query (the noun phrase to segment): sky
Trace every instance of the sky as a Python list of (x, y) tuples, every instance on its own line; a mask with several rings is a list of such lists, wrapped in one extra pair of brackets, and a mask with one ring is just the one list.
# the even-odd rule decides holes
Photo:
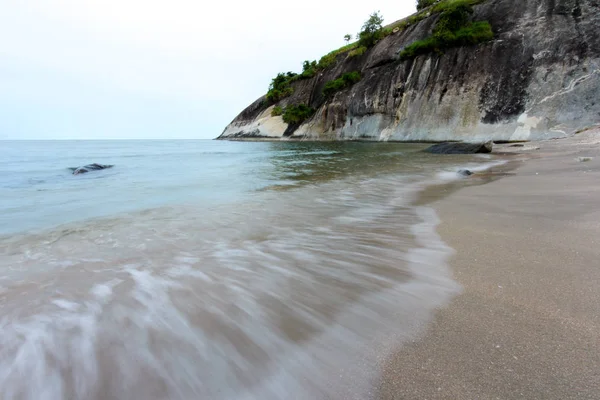
[(356, 34), (371, 12), (380, 11), (386, 24), (411, 14), (416, 6), (414, 0), (386, 0), (370, 2), (311, 0), (294, 1), (272, 0), (241, 1), (218, 0), (0, 0), (0, 139), (205, 139), (217, 137), (232, 119), (249, 104), (265, 93), (272, 78), (280, 71), (301, 71), (302, 61), (315, 59), (345, 44), (343, 38), (346, 33)]

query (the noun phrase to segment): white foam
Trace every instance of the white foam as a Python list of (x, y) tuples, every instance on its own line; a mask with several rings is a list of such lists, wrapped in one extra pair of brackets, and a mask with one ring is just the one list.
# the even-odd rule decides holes
[(57, 299), (52, 301), (52, 303), (61, 308), (65, 310), (72, 311), (76, 311), (81, 306), (77, 303), (73, 302), (63, 299)]
[[(210, 282), (214, 280), (210, 276), (198, 269), (193, 268), (188, 265), (184, 265), (182, 266), (178, 266), (168, 269), (166, 273), (170, 276), (177, 278), (182, 277), (192, 277), (199, 278), (207, 282)], [(180, 261), (178, 257), (176, 257), (176, 261)]]
[(103, 284), (97, 284), (93, 286), (90, 292), (94, 297), (100, 301), (105, 302), (109, 300), (112, 296), (113, 292), (113, 288), (124, 281), (121, 279), (115, 279)]
[(175, 257), (176, 262), (177, 261), (186, 264), (194, 264), (200, 261), (200, 259), (196, 257), (186, 256), (179, 256)]

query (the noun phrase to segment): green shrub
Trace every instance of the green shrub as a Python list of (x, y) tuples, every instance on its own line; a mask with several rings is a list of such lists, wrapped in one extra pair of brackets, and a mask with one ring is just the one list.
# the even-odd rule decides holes
[(357, 70), (352, 72), (343, 74), (342, 76), (332, 81), (327, 82), (324, 87), (322, 92), (324, 97), (328, 98), (332, 96), (337, 92), (353, 85), (361, 79), (361, 75)]
[(325, 69), (329, 67), (335, 63), (337, 54), (334, 53), (336, 52), (332, 52), (324, 56), (319, 60), (318, 65), (319, 69)]
[(273, 79), (269, 87), (266, 97), (271, 104), (291, 95), (293, 91), (292, 83), (299, 80), (308, 79), (313, 77), (317, 74), (319, 67), (316, 61), (307, 61), (309, 60), (303, 62), (303, 70), (301, 74), (297, 74), (292, 72), (280, 73)]
[(493, 39), (493, 32), (490, 24), (486, 21), (478, 21), (460, 29), (456, 32), (451, 32), (447, 31), (441, 32), (422, 40), (414, 42), (410, 45), (404, 48), (400, 55), (400, 60), (407, 60), (423, 54), (427, 54), (433, 52), (440, 52), (445, 49), (453, 47), (457, 47), (473, 45), (485, 42)]
[(369, 19), (364, 23), (362, 28), (358, 35), (359, 40), (358, 41), (358, 46), (370, 47), (374, 45), (377, 41), (384, 37), (383, 26), (383, 18), (378, 11), (369, 16)]
[(462, 28), (456, 32), (455, 37), (455, 45), (462, 46), (473, 45), (487, 41), (492, 40), (494, 36), (491, 25), (486, 21), (478, 21), (473, 23), (466, 27)]
[[(372, 46), (379, 40), (391, 34), (395, 28), (404, 29), (409, 25), (413, 25), (426, 18), (432, 13), (439, 13), (460, 5), (466, 5), (468, 6), (480, 3), (485, 0), (417, 0), (418, 10), (432, 6), (430, 10), (417, 13), (395, 24), (385, 28), (382, 27), (383, 19), (379, 12), (373, 13), (364, 24), (357, 38), (357, 42), (351, 43), (329, 53), (321, 58), (317, 64), (315, 70), (305, 73), (300, 74), (299, 79), (303, 79), (313, 77), (317, 71), (329, 68), (336, 63), (338, 55), (346, 53), (350, 56), (356, 56), (365, 53), (360, 47), (368, 48)], [(347, 41), (348, 34), (345, 38)]]
[(433, 31), (434, 35), (438, 34), (442, 34), (446, 32), (455, 32), (468, 24), (473, 10), (471, 6), (461, 2), (448, 7), (445, 11), (442, 12)]
[(327, 68), (335, 64), (338, 55), (348, 52), (358, 47), (358, 42), (354, 42), (344, 46), (327, 54), (320, 59), (317, 65), (317, 70), (322, 70)]
[(413, 58), (419, 55), (426, 54), (433, 52), (440, 52), (444, 49), (454, 47), (473, 45), (491, 40), (493, 36), (491, 25), (486, 21), (470, 22), (470, 18), (473, 11), (471, 4), (473, 4), (478, 0), (448, 0), (436, 4), (435, 8), (442, 9), (441, 14), (434, 28), (431, 36), (419, 41), (414, 42), (402, 50), (400, 54), (400, 59), (404, 60)]
[(286, 97), (290, 96), (293, 92), (293, 88), (291, 87), (286, 87), (284, 90), (272, 89), (269, 90), (266, 95), (267, 100), (271, 103), (274, 103)]
[(421, 10), (430, 6), (440, 0), (417, 0), (417, 6), (416, 4), (417, 10)]
[(363, 55), (367, 50), (367, 47), (363, 46), (361, 46), (357, 48), (353, 50), (352, 50), (348, 53), (348, 57), (352, 57), (359, 56)]
[(425, 18), (425, 13), (421, 14), (416, 14), (397, 22), (393, 24), (388, 27), (384, 28), (383, 32), (383, 36), (385, 37), (393, 33), (396, 28), (400, 31), (404, 30), (408, 26)]
[(308, 61), (304, 61), (303, 65), (303, 69), (302, 73), (298, 76), (298, 79), (308, 79), (314, 77), (317, 73), (318, 68), (317, 66), (317, 62), (315, 61), (311, 61), (313, 62), (306, 60)]
[(343, 80), (341, 79), (335, 79), (337, 80), (330, 81), (325, 84), (323, 91), (323, 96), (327, 98), (330, 97), (337, 92), (345, 88), (345, 84)]
[(432, 37), (428, 37), (428, 38), (418, 41), (412, 43), (404, 48), (400, 54), (400, 59), (402, 60), (411, 59), (418, 56), (423, 54), (427, 54), (433, 52), (438, 46), (438, 42), (436, 38)]
[[(391, 29), (384, 30), (382, 26), (383, 18), (378, 11), (369, 16), (369, 18), (363, 25), (362, 29), (357, 36), (358, 41), (353, 43), (348, 44), (323, 56), (317, 64), (317, 71), (327, 69), (336, 63), (338, 55), (350, 52), (360, 47), (368, 48), (375, 44), (379, 40), (391, 33)], [(356, 53), (351, 54), (351, 56), (359, 55), (364, 53), (365, 50), (360, 50)], [(346, 35), (345, 40), (350, 36), (351, 35)]]
[(345, 73), (342, 77), (343, 80), (349, 84), (347, 85), (352, 85), (358, 82), (361, 78), (361, 74), (357, 71), (352, 71), (354, 72)]
[[(417, 5), (419, 10), (430, 6), (428, 10), (417, 13), (391, 26), (382, 28), (383, 18), (378, 11), (370, 15), (368, 20), (364, 23), (356, 42), (348, 44), (323, 56), (319, 61), (304, 61), (302, 73), (296, 74), (291, 72), (278, 74), (273, 80), (266, 95), (268, 103), (272, 104), (292, 94), (293, 90), (292, 83), (299, 80), (309, 79), (317, 75), (319, 71), (329, 68), (336, 64), (339, 55), (347, 53), (349, 57), (359, 56), (363, 54), (378, 41), (392, 33), (395, 28), (403, 29), (424, 19), (432, 13), (443, 13), (448, 12), (447, 16), (442, 15), (436, 25), (435, 40), (428, 38), (422, 41), (416, 42), (405, 48), (401, 53), (400, 58), (405, 59), (449, 47), (480, 43), (480, 42), (492, 39), (491, 27), (475, 25), (479, 23), (468, 24), (468, 19), (471, 13), (470, 6), (480, 3), (485, 0), (417, 0)], [(348, 34), (344, 39), (348, 41)]]
[(378, 11), (369, 16), (369, 18), (363, 25), (362, 29), (357, 36), (358, 42), (350, 43), (342, 47), (327, 54), (320, 59), (317, 65), (317, 70), (321, 70), (326, 69), (335, 64), (337, 60), (337, 56), (344, 53), (351, 52), (361, 47), (365, 47), (365, 50), (360, 50), (356, 53), (350, 54), (353, 56), (363, 54), (366, 49), (391, 32), (384, 31), (383, 26), (382, 28), (383, 18)]
[(431, 10), (431, 12), (435, 13), (439, 13), (461, 5), (472, 6), (481, 3), (486, 0), (443, 0), (435, 3)]
[(294, 89), (291, 87), (291, 83), (296, 80), (297, 74), (290, 72), (287, 73), (279, 73), (272, 81), (269, 87), (269, 89), (266, 95), (267, 100), (272, 103), (276, 102), (292, 94)]
[(280, 116), (282, 115), (284, 111), (282, 107), (280, 106), (276, 106), (272, 109), (271, 116), (275, 117), (276, 116)]
[(309, 79), (317, 75), (318, 72), (327, 68), (335, 64), (338, 55), (352, 50), (359, 46), (355, 43), (351, 43), (322, 57), (318, 63), (315, 61), (303, 61), (303, 73), (297, 74), (292, 72), (280, 73), (273, 79), (269, 87), (266, 97), (267, 101), (272, 104), (277, 102), (282, 99), (289, 96), (293, 93), (293, 87), (290, 85), (294, 82), (305, 79)]
[(288, 105), (283, 112), (283, 121), (289, 124), (298, 124), (304, 121), (308, 118), (313, 115), (314, 109), (304, 104), (300, 104), (298, 105)]

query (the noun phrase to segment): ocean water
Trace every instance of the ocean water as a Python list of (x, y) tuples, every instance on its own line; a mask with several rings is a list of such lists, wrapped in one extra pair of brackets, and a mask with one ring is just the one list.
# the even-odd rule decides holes
[[(432, 317), (432, 313), (461, 291), (446, 263), (452, 251), (435, 232), (439, 219), (433, 209), (416, 202), (420, 192), (433, 185), (460, 179), (459, 168), (483, 169), (499, 161), (490, 156), (434, 156), (420, 152), (425, 145), (385, 143), (224, 142), (223, 141), (0, 141), (0, 399), (375, 399), (379, 364), (392, 349), (418, 333)], [(68, 168), (93, 163), (114, 164), (114, 168), (74, 176)]]

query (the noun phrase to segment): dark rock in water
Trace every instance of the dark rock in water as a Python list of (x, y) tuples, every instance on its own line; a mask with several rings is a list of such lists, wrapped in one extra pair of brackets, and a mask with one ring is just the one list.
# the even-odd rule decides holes
[(524, 144), (520, 143), (516, 143), (518, 144), (512, 144), (509, 146), (507, 147), (524, 147)]
[(92, 171), (101, 170), (113, 167), (113, 165), (105, 165), (94, 163), (92, 164), (86, 165), (81, 167), (77, 167), (69, 168), (73, 173), (73, 175), (76, 175), (89, 172)]
[(465, 169), (462, 169), (458, 171), (458, 174), (464, 176), (468, 176), (473, 175), (473, 172), (469, 170)]
[(424, 150), (426, 152), (436, 154), (465, 154), (486, 153), (490, 153), (492, 150), (493, 144), (492, 140), (484, 143), (474, 143), (452, 142), (448, 142), (436, 144)]

